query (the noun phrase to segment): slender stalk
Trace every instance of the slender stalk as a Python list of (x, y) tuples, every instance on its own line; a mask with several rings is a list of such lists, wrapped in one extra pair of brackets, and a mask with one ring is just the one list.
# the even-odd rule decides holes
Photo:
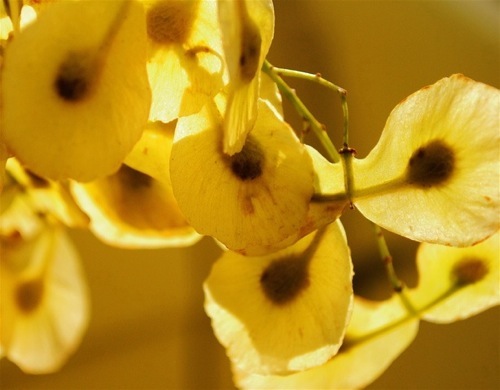
[(340, 156), (332, 142), (326, 133), (325, 126), (318, 121), (299, 98), (295, 92), (281, 77), (278, 71), (268, 61), (264, 61), (262, 70), (271, 77), (278, 87), (280, 91), (291, 103), (297, 111), (310, 125), (315, 134), (327, 152), (329, 158), (334, 162), (340, 162)]
[(373, 223), (374, 230), (376, 235), (376, 239), (380, 256), (385, 267), (388, 278), (392, 286), (393, 290), (397, 293), (408, 312), (413, 314), (417, 313), (415, 308), (407, 296), (404, 290), (404, 284), (399, 278), (394, 268), (392, 255), (391, 255), (387, 244), (381, 228), (377, 225)]
[(433, 300), (418, 308), (414, 308), (414, 312), (409, 312), (404, 316), (385, 325), (361, 336), (346, 338), (346, 344), (350, 347), (366, 342), (382, 334), (386, 333), (411, 320), (416, 318), (420, 318), (422, 314), (431, 309), (451, 296), (459, 290), (459, 286), (454, 285)]
[(343, 88), (323, 78), (320, 73), (312, 74), (306, 72), (281, 68), (273, 66), (273, 70), (280, 76), (291, 77), (298, 78), (310, 81), (315, 82), (327, 88), (332, 90), (338, 94), (341, 100), (341, 105), (343, 113), (343, 124), (344, 144), (348, 143), (348, 126), (349, 120), (347, 100), (347, 91)]
[(352, 167), (352, 159), (355, 154), (355, 150), (349, 147), (347, 143), (347, 138), (344, 138), (344, 145), (340, 152), (342, 159), (343, 166), (344, 170), (344, 183), (345, 193), (349, 201), (352, 209), (354, 208), (353, 201), (353, 196), (355, 192), (355, 186), (354, 175)]
[[(400, 188), (408, 183), (406, 179), (403, 175), (402, 177), (398, 178), (379, 184), (369, 187), (358, 189), (360, 188), (353, 188), (355, 183), (351, 180), (350, 188), (351, 192), (350, 196), (351, 196), (353, 200), (359, 199), (376, 195), (381, 195)], [(342, 193), (324, 194), (315, 194), (315, 200), (319, 202), (327, 202), (337, 200), (341, 198), (345, 198), (346, 195), (343, 191)]]
[(323, 78), (320, 73), (313, 74), (301, 71), (294, 70), (283, 68), (277, 67), (272, 65), (267, 61), (266, 61), (269, 66), (271, 66), (276, 73), (281, 76), (291, 77), (304, 79), (306, 80), (315, 82), (321, 85), (333, 90), (338, 93), (342, 96), (347, 94), (346, 90)]
[(343, 133), (344, 147), (348, 147), (349, 143), (349, 116), (347, 102), (346, 96), (347, 98), (347, 91), (346, 93), (341, 95), (341, 103), (343, 112), (344, 122), (343, 129)]

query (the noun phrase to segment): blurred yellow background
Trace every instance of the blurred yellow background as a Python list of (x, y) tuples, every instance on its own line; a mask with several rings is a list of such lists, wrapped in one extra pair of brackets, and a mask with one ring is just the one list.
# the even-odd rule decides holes
[[(323, 74), (326, 78), (347, 89), (350, 114), (351, 144), (362, 158), (375, 145), (389, 113), (400, 100), (422, 87), (454, 73), (461, 73), (499, 88), (500, 84), (500, 1), (379, 1), (275, 0), (276, 22), (275, 37), (269, 58), (273, 65)], [(208, 238), (191, 248), (147, 251), (127, 251), (107, 247), (85, 232), (77, 231), (73, 235), (80, 250), (90, 285), (93, 312), (90, 327), (79, 350), (59, 373), (42, 376), (27, 376), (6, 360), (0, 361), (0, 387), (7, 389), (233, 389), (227, 358), (214, 337), (203, 309), (202, 284), (219, 252), (217, 246)], [(369, 389), (491, 389), (500, 387), (500, 310), (496, 308), (471, 319), (446, 326), (423, 323), (415, 342)], [(343, 218), (355, 263), (355, 288), (359, 294), (374, 298), (384, 298), (390, 294), (371, 236), (371, 225), (354, 211), (348, 211)], [(338, 97), (316, 85), (289, 80), (319, 120), (326, 124), (336, 143), (340, 145), (341, 113)], [(415, 284), (414, 258), (415, 243), (387, 234), (398, 272), (409, 285)], [(299, 125), (298, 118), (288, 109), (293, 124)]]

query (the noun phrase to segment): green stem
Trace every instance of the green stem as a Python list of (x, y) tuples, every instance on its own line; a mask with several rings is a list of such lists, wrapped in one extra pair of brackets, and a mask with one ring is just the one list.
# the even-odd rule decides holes
[(343, 133), (344, 147), (347, 147), (349, 144), (349, 117), (346, 94), (342, 94), (344, 95), (341, 95), (341, 103), (343, 112), (344, 122), (343, 129)]
[[(397, 178), (390, 181), (365, 188), (357, 189), (359, 188), (354, 188), (354, 183), (351, 165), (352, 159), (348, 164), (346, 161), (346, 169), (351, 169), (351, 172), (347, 172), (351, 178), (348, 183), (350, 192), (349, 196), (355, 201), (361, 198), (384, 194), (400, 188), (407, 184), (406, 178), (404, 177)], [(315, 201), (320, 202), (328, 202), (346, 198), (346, 195), (343, 191), (342, 193), (324, 194), (315, 194), (314, 197)]]
[(353, 196), (355, 192), (355, 188), (354, 175), (352, 165), (352, 160), (355, 153), (355, 150), (349, 147), (346, 143), (346, 139), (344, 139), (344, 145), (340, 152), (342, 159), (343, 166), (344, 170), (344, 185), (345, 193), (351, 205), (351, 208), (354, 208), (353, 203)]
[(320, 73), (312, 74), (306, 72), (281, 68), (273, 66), (273, 70), (280, 76), (291, 77), (302, 79), (309, 81), (315, 82), (327, 88), (332, 90), (338, 94), (340, 98), (344, 121), (343, 120), (343, 124), (344, 144), (348, 143), (348, 127), (349, 119), (347, 99), (347, 91), (343, 88), (323, 78)]
[(381, 228), (377, 225), (373, 223), (374, 231), (375, 231), (377, 244), (380, 256), (384, 264), (388, 278), (391, 284), (393, 289), (398, 295), (402, 303), (410, 314), (416, 314), (416, 309), (407, 296), (404, 290), (404, 284), (398, 277), (393, 264), (393, 258), (390, 252)]
[(340, 162), (340, 156), (326, 132), (324, 125), (317, 120), (298, 97), (294, 90), (282, 79), (275, 67), (274, 67), (266, 60), (263, 65), (262, 69), (276, 84), (281, 92), (291, 103), (297, 111), (310, 125), (315, 134), (325, 149), (328, 156), (333, 162)]
[(454, 285), (445, 292), (420, 308), (414, 308), (414, 312), (409, 312), (404, 316), (379, 328), (360, 336), (354, 337), (346, 337), (346, 345), (350, 348), (354, 347), (355, 345), (363, 343), (377, 337), (382, 334), (386, 333), (411, 320), (416, 318), (420, 318), (422, 314), (431, 309), (435, 306), (447, 299), (460, 289), (458, 285)]

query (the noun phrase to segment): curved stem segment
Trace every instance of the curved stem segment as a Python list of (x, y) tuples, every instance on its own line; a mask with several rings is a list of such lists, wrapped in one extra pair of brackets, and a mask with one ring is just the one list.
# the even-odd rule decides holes
[[(325, 149), (330, 159), (334, 162), (340, 162), (340, 156), (327, 134), (325, 130), (325, 126), (318, 121), (299, 98), (293, 89), (281, 78), (280, 74), (284, 74), (285, 70), (273, 66), (266, 60), (263, 65), (262, 69), (276, 84), (281, 92), (291, 103), (297, 111), (310, 125), (315, 134)], [(287, 75), (292, 75), (303, 74), (303, 72), (291, 71), (286, 71)], [(321, 83), (327, 83), (332, 84), (321, 78)], [(315, 81), (319, 81), (313, 76), (311, 75)], [(306, 72), (304, 75), (308, 75)]]
[(323, 78), (320, 73), (312, 74), (306, 72), (275, 67), (273, 66), (273, 70), (280, 76), (293, 77), (315, 82), (327, 88), (332, 90), (338, 94), (340, 98), (343, 115), (343, 125), (344, 145), (348, 145), (348, 128), (349, 118), (347, 100), (347, 91), (343, 88)]
[(358, 344), (366, 342), (392, 330), (405, 323), (416, 318), (418, 319), (426, 312), (447, 299), (459, 290), (460, 288), (455, 285), (431, 301), (421, 307), (414, 308), (413, 312), (409, 312), (404, 316), (401, 317), (367, 333), (356, 337), (346, 337), (346, 345), (351, 348)]
[(386, 273), (394, 291), (397, 293), (400, 298), (402, 303), (410, 314), (416, 314), (417, 312), (415, 308), (407, 296), (404, 290), (404, 284), (399, 278), (396, 273), (393, 263), (393, 258), (390, 252), (381, 228), (377, 225), (373, 224), (374, 229), (378, 248), (381, 259), (386, 269)]

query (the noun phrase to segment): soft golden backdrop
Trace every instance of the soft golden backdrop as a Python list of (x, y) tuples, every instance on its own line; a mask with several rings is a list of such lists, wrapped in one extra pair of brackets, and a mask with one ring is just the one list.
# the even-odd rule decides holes
[[(362, 158), (375, 145), (389, 113), (398, 102), (421, 87), (453, 73), (462, 73), (476, 80), (500, 87), (500, 3), (496, 1), (381, 1), (275, 0), (276, 22), (275, 37), (269, 58), (277, 66), (322, 73), (324, 77), (347, 89), (350, 113), (351, 143)], [(148, 251), (126, 251), (107, 247), (85, 232), (78, 231), (73, 234), (82, 255), (92, 295), (93, 317), (82, 346), (59, 373), (43, 376), (27, 376), (6, 360), (0, 361), (0, 386), (9, 389), (233, 389), (225, 353), (215, 340), (203, 309), (202, 283), (220, 250), (211, 240), (205, 239), (192, 248)], [(384, 375), (368, 388), (375, 389), (402, 388), (413, 389), (495, 389), (500, 383), (499, 363), (500, 359), (500, 312), (497, 308), (466, 321), (444, 326), (422, 323), (418, 338)], [(355, 286), (358, 293), (375, 298), (385, 298), (390, 293), (371, 236), (370, 224), (353, 210), (343, 218), (352, 250), (356, 273)], [(339, 145), (342, 113), (337, 97), (315, 85), (291, 81), (308, 106), (327, 127)], [(415, 243), (387, 235), (398, 270), (409, 285), (415, 284), (414, 259)], [(293, 124), (300, 125), (294, 113), (288, 109)]]

